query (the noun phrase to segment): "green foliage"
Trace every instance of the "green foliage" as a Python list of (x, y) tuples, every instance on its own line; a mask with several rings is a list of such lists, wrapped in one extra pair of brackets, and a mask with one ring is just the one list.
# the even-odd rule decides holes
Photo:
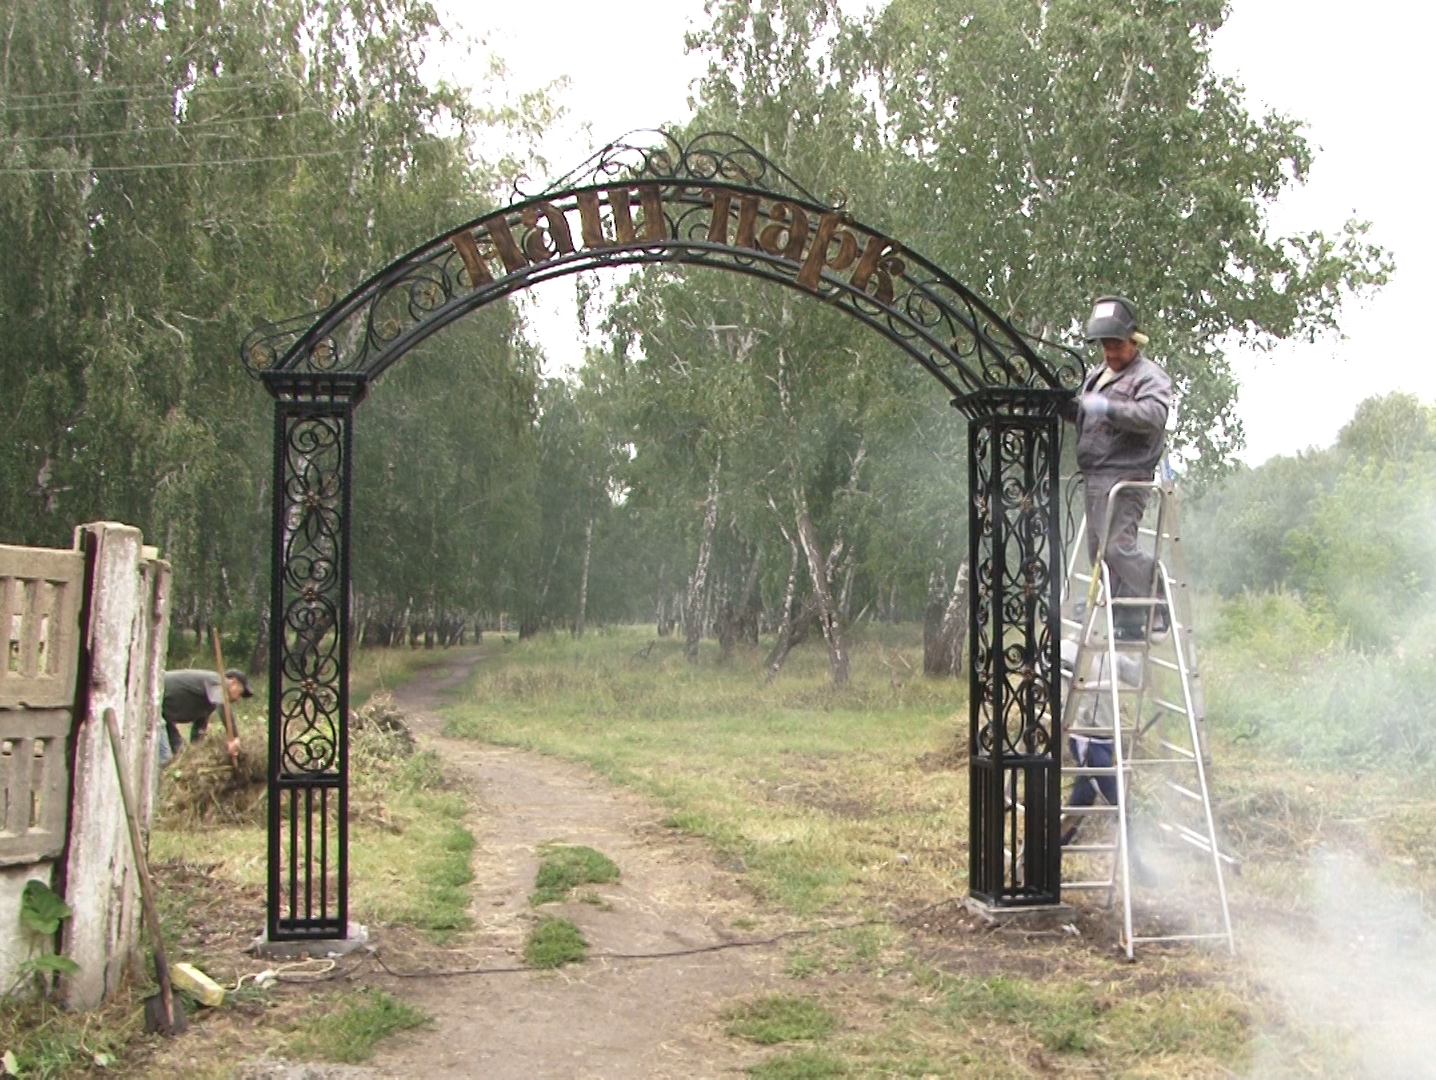
[(386, 992), (378, 990), (366, 990), (345, 996), (334, 1007), (306, 1017), (304, 1024), (287, 1042), (286, 1052), (304, 1059), (357, 1064), (368, 1060), (379, 1042), (392, 1034), (426, 1025), (432, 1020), (429, 1015)]
[(572, 889), (581, 885), (609, 883), (618, 879), (620, 870), (613, 861), (600, 852), (587, 846), (550, 844), (541, 850), (542, 858), (536, 877), (535, 889), (530, 898), (531, 905), (535, 906), (564, 900)]
[(21, 924), (28, 930), (39, 935), (53, 935), (58, 932), (62, 921), (73, 916), (73, 911), (62, 898), (41, 881), (29, 880), (23, 889), (20, 913)]
[(842, 1060), (829, 1054), (813, 1050), (798, 1050), (769, 1057), (748, 1069), (748, 1074), (760, 1080), (826, 1080), (850, 1075), (849, 1069)]
[(1436, 709), (1436, 618), (1427, 616), (1413, 623), (1390, 652), (1362, 651), (1351, 647), (1328, 613), (1310, 610), (1295, 593), (1247, 594), (1223, 602), (1217, 611), (1204, 663), (1213, 728), (1238, 741), (1255, 741), (1293, 760), (1332, 766), (1377, 766), (1395, 755), (1420, 764), (1436, 760), (1436, 737), (1427, 721)]
[(542, 917), (531, 930), (524, 947), (524, 958), (532, 967), (544, 969), (556, 968), (571, 963), (581, 962), (587, 957), (588, 945), (577, 926), (569, 920), (551, 917)]
[(32, 975), (73, 975), (79, 972), (79, 965), (67, 957), (55, 954), (45, 954), (27, 959), (20, 964), (17, 970), (22, 977)]
[(1289, 458), (1276, 458), (1257, 469), (1241, 471), (1202, 496), (1192, 507), (1187, 534), (1193, 550), (1192, 571), (1195, 582), (1229, 597), (1244, 589), (1267, 590), (1294, 587), (1312, 608), (1327, 614), (1357, 647), (1386, 649), (1407, 638), (1411, 624), (1428, 606), (1436, 585), (1436, 428), (1436, 411), (1409, 395), (1395, 394), (1362, 402), (1332, 448)]
[(773, 994), (731, 1007), (725, 1011), (724, 1018), (727, 1022), (726, 1033), (764, 1045), (821, 1038), (833, 1029), (835, 1021), (830, 1012), (810, 999), (778, 994)]

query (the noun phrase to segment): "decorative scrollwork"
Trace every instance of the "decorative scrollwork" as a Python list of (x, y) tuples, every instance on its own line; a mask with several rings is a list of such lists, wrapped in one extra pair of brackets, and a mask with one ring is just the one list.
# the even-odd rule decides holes
[(973, 582), (974, 630), (971, 657), (974, 693), (970, 703), (976, 804), (973, 892), (997, 902), (1051, 900), (1057, 895), (1056, 857), (1046, 852), (1054, 837), (1059, 783), (1058, 583), (1055, 578), (1057, 507), (1056, 479), (1058, 450), (1056, 396), (1029, 389), (989, 389), (957, 402), (970, 417), (971, 474), (969, 519)]
[(400, 259), (318, 314), (259, 327), (246, 339), (241, 352), (250, 371), (339, 372), (376, 376), (422, 339), (472, 310), (542, 281), (588, 269), (653, 262), (723, 268), (787, 285), (847, 311), (906, 351), (956, 396), (997, 386), (1068, 395), (1081, 383), (1083, 360), (1074, 350), (1020, 332), (973, 293), (923, 256), (851, 218), (840, 201), (823, 201), (745, 140), (726, 133), (702, 134), (684, 144), (669, 133), (632, 135), (608, 145), (575, 170), (533, 196), (518, 191), (514, 202), (434, 239)]
[(334, 772), (338, 765), (340, 729), (340, 622), (344, 584), (342, 574), (345, 420), (344, 416), (299, 414), (287, 418), (283, 439), (283, 514), (281, 545), (281, 670), (274, 675), (282, 681), (279, 721), (284, 772), (310, 774)]

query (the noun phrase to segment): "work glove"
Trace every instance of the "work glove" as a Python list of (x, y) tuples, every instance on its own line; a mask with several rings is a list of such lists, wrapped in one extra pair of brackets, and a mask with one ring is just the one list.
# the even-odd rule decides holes
[(1090, 392), (1083, 395), (1081, 402), (1083, 410), (1089, 417), (1099, 419), (1105, 417), (1110, 409), (1110, 403), (1104, 395), (1094, 392)]

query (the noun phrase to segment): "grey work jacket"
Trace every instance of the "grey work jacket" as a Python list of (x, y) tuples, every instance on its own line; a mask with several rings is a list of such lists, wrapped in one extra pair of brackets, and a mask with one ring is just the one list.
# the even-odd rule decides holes
[(1076, 457), (1079, 469), (1087, 479), (1127, 479), (1150, 480), (1164, 450), (1166, 425), (1171, 404), (1171, 380), (1163, 370), (1140, 352), (1135, 359), (1100, 390), (1095, 390), (1097, 381), (1106, 369), (1104, 364), (1093, 369), (1084, 380), (1081, 394), (1096, 392), (1107, 398), (1110, 407), (1106, 415), (1100, 418), (1087, 415), (1080, 407), (1080, 397), (1071, 401), (1063, 411), (1066, 418), (1075, 422), (1077, 435)]

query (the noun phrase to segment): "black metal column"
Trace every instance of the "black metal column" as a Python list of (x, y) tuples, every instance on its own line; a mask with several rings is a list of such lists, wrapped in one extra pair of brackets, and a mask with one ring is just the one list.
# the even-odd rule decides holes
[(353, 412), (368, 387), (365, 376), (266, 372), (262, 378), (275, 398), (269, 717), (267, 938), (272, 941), (343, 939), (348, 932), (348, 746), (349, 606)]
[(991, 389), (958, 399), (954, 404), (969, 417), (969, 545), (973, 587), (970, 609), (970, 895), (996, 908), (1056, 904), (1060, 899), (1060, 835), (1061, 750), (1059, 659), (1062, 544), (1060, 534), (1058, 405), (1069, 395), (1051, 391)]

